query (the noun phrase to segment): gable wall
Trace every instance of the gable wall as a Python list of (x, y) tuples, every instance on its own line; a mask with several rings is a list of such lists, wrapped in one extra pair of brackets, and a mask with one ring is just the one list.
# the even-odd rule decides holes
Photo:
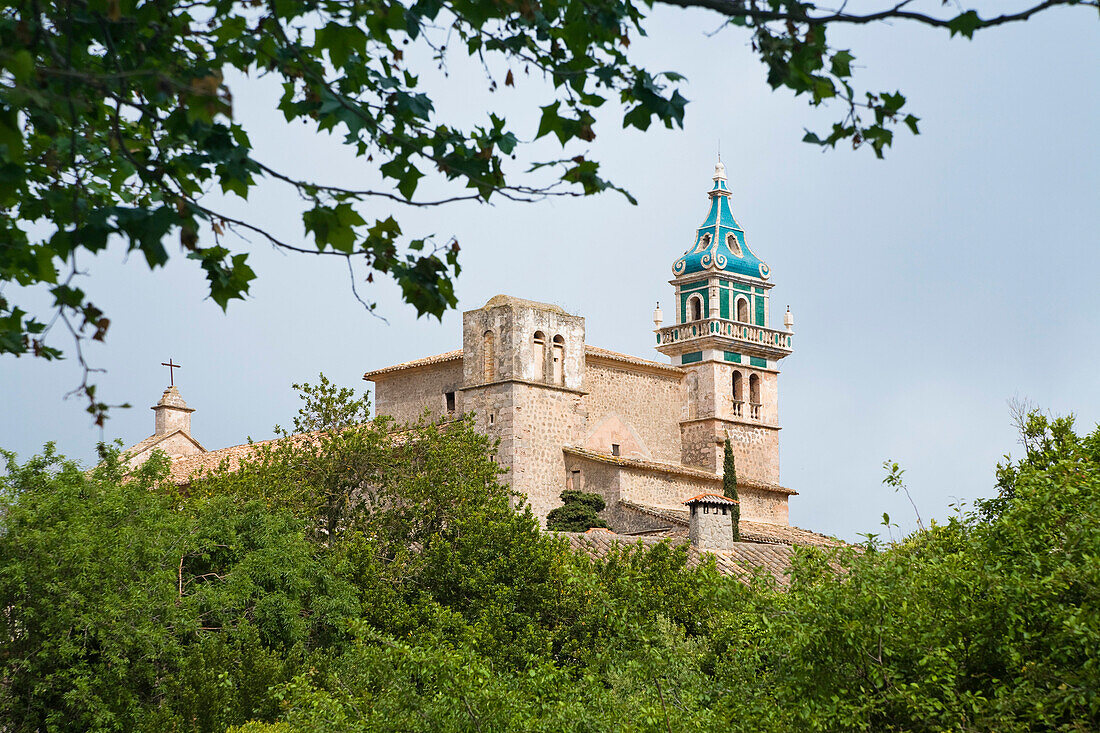
[[(659, 461), (680, 462), (680, 422), (684, 400), (681, 374), (662, 375), (624, 368), (616, 368), (590, 359), (586, 370), (584, 390), (588, 393), (583, 399), (587, 414), (586, 433), (573, 440), (575, 445), (584, 445), (591, 434), (606, 417), (617, 416), (634, 429), (652, 458)], [(589, 447), (607, 453), (611, 452), (609, 444)]]

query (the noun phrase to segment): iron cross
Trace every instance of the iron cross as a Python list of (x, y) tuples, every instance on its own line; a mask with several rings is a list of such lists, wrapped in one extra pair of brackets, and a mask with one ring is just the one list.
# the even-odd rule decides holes
[(174, 386), (174, 368), (181, 368), (182, 365), (174, 364), (170, 357), (169, 362), (165, 363), (161, 363), (162, 366), (167, 366), (170, 370), (170, 386)]

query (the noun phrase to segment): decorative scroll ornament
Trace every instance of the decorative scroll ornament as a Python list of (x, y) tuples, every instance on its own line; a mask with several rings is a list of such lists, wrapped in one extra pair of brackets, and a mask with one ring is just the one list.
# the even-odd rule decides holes
[(718, 241), (716, 240), (709, 254), (704, 257), (701, 263), (704, 268), (724, 269), (729, 259), (719, 251)]
[(673, 265), (673, 273), (677, 276), (682, 275), (686, 268), (686, 257), (682, 257), (676, 261)]
[(770, 278), (770, 270), (769, 266), (765, 263), (761, 262), (759, 266), (759, 270), (761, 278), (766, 279)]

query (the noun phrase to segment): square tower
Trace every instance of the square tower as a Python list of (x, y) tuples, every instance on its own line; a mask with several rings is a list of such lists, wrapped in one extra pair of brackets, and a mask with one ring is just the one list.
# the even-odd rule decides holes
[[(508, 478), (513, 488), (526, 496), (535, 514), (541, 517), (558, 504), (566, 471), (562, 446), (574, 442), (578, 434), (582, 434), (587, 415), (582, 402), (585, 373), (585, 318), (571, 315), (559, 307), (498, 294), (481, 308), (463, 313), (463, 409), (475, 413), (479, 428), (499, 440), (498, 461), (511, 472)], [(546, 477), (559, 477), (549, 482)]]

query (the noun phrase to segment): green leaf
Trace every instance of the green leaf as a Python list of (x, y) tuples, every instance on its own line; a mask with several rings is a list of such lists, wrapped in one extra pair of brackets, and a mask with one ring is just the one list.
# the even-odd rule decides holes
[(952, 19), (948, 22), (947, 26), (952, 37), (957, 33), (962, 35), (969, 39), (973, 37), (974, 32), (983, 24), (976, 11), (969, 10)]

